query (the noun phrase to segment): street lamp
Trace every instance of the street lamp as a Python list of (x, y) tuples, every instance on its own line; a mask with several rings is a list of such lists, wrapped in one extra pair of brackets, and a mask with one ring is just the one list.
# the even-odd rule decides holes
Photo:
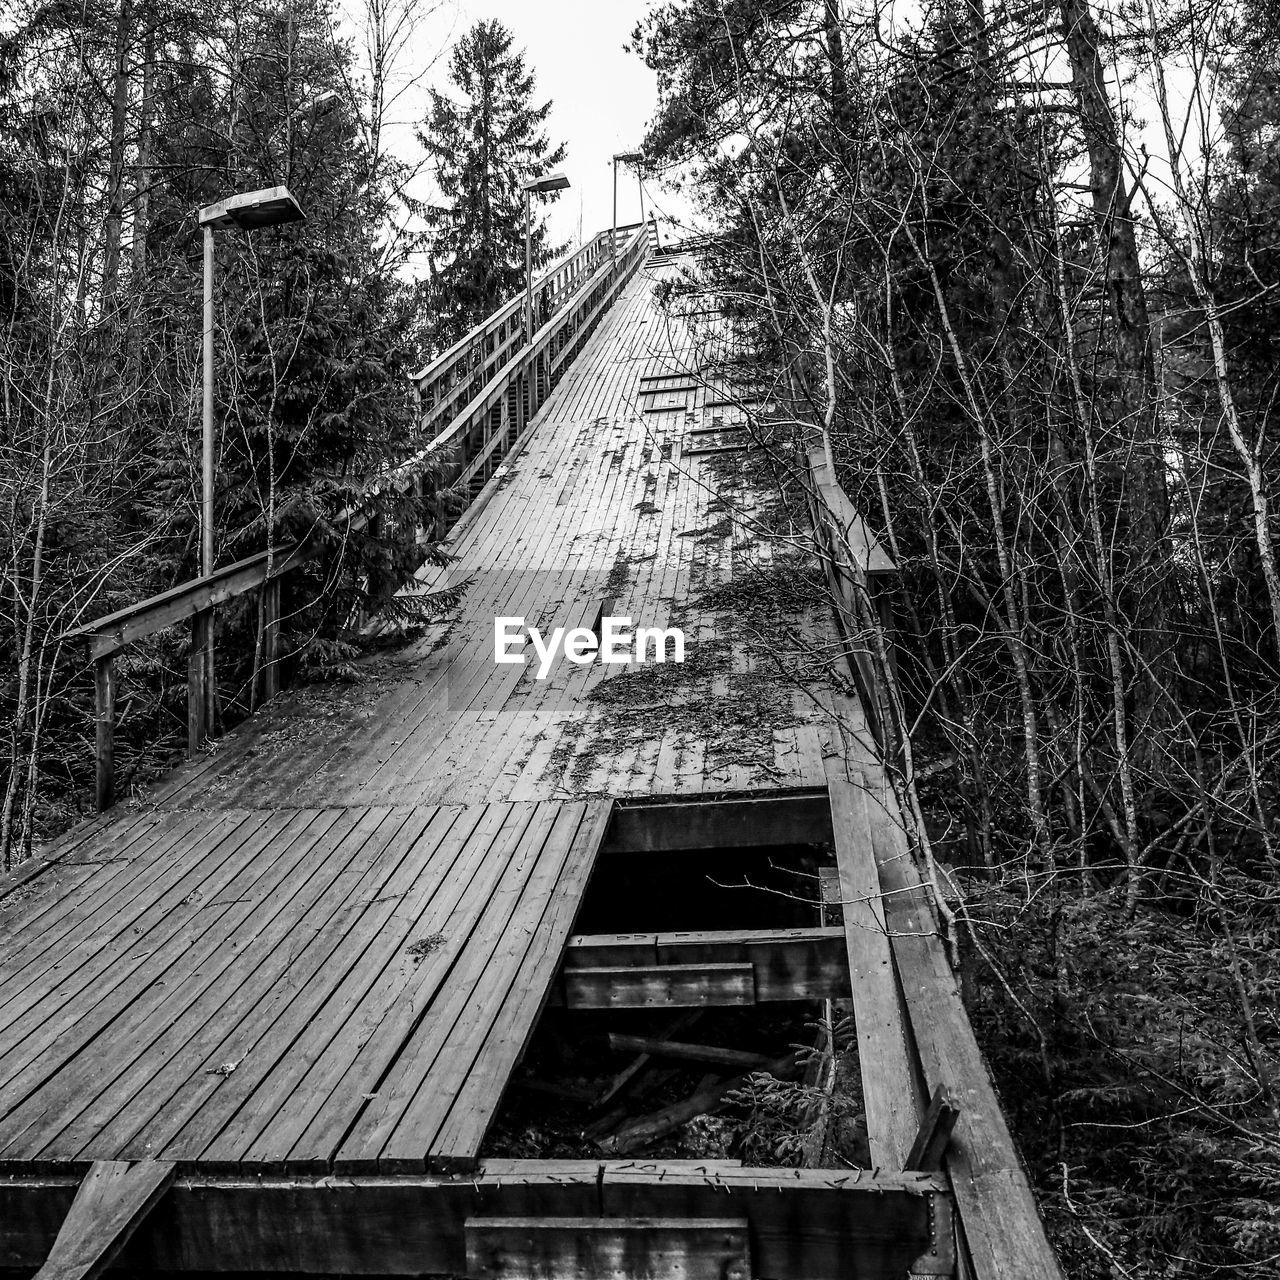
[(525, 257), (526, 279), (526, 344), (531, 344), (533, 335), (531, 224), (531, 200), (534, 193), (548, 193), (566, 189), (570, 186), (568, 178), (562, 173), (553, 173), (523, 185), (525, 208)]
[(199, 223), (203, 230), (203, 425), (202, 448), (202, 575), (207, 576), (213, 572), (214, 345), (214, 231), (233, 228), (248, 231), (305, 219), (305, 215), (286, 186), (278, 186), (240, 194), (199, 209)]
[[(203, 229), (203, 396), (201, 539), (201, 574), (206, 577), (213, 573), (214, 420), (214, 231), (236, 228), (246, 232), (306, 218), (302, 210), (285, 185), (235, 195), (199, 210), (199, 224)], [(201, 743), (215, 715), (214, 682), (214, 630), (210, 613), (196, 616), (191, 659), (203, 669), (203, 697), (190, 732), (192, 750)]]
[[(617, 168), (619, 163), (632, 163), (637, 165), (637, 177), (639, 183), (640, 179), (639, 165), (643, 160), (643, 152), (637, 150), (614, 153), (612, 158), (613, 176), (613, 217), (611, 247), (611, 257), (616, 255), (617, 207)], [(643, 188), (641, 184), (640, 189), (641, 209), (642, 215), (641, 220), (643, 224)]]

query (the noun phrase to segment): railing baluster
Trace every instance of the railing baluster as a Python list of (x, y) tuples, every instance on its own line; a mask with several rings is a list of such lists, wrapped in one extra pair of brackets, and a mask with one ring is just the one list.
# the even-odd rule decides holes
[(191, 645), (188, 662), (188, 755), (196, 755), (206, 740), (210, 728), (209, 705), (209, 683), (208, 660), (211, 647), (212, 608), (198, 611), (192, 618)]
[(264, 702), (269, 701), (279, 693), (279, 665), (280, 581), (279, 577), (271, 577), (262, 586), (262, 636), (261, 659), (262, 664), (261, 695)]
[(94, 666), (95, 680), (96, 773), (95, 792), (96, 809), (100, 812), (110, 807), (115, 800), (114, 777), (114, 734), (116, 681), (114, 654), (96, 659)]

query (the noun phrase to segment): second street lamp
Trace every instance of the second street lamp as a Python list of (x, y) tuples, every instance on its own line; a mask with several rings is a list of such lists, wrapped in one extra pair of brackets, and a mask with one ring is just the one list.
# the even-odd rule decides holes
[(531, 223), (531, 200), (534, 193), (548, 193), (566, 189), (571, 185), (564, 173), (554, 173), (524, 184), (525, 223), (526, 329), (526, 344), (531, 343), (533, 334), (532, 277), (533, 273)]
[[(617, 210), (617, 169), (619, 163), (632, 163), (637, 165), (637, 176), (639, 181), (640, 173), (639, 166), (643, 159), (643, 153), (637, 150), (615, 153), (612, 158), (613, 178), (613, 212), (611, 246), (611, 257), (616, 256)], [(643, 224), (643, 190), (642, 185), (640, 189), (642, 218)]]

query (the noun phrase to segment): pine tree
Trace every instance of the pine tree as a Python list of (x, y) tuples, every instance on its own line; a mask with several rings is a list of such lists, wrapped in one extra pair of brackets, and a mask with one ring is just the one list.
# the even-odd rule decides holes
[[(534, 106), (535, 76), (525, 65), (523, 52), (512, 50), (513, 34), (498, 21), (477, 22), (457, 44), (450, 61), (450, 81), (460, 95), (460, 101), (433, 90), (430, 115), (418, 136), (433, 165), (440, 190), (449, 205), (434, 210), (429, 219), (436, 234), (436, 258), (442, 261), (437, 282), (442, 319), (434, 336), (442, 344), (462, 334), (521, 288), (524, 269), (524, 215), (522, 186), (559, 165), (567, 154), (563, 143), (552, 148), (544, 128), (551, 103)], [(535, 267), (552, 260), (563, 248), (549, 246), (546, 224), (535, 216), (531, 241)]]

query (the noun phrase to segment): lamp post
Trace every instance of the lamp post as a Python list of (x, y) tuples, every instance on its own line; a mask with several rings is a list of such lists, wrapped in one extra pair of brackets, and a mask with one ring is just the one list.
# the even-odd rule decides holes
[[(613, 176), (613, 212), (611, 246), (611, 257), (616, 256), (617, 206), (617, 168), (619, 163), (633, 163), (638, 165), (643, 159), (643, 153), (637, 150), (615, 153), (612, 158)], [(641, 186), (642, 223), (643, 221), (643, 191)], [(639, 168), (637, 174), (639, 178)]]
[(305, 214), (286, 187), (278, 186), (240, 194), (200, 209), (199, 222), (203, 230), (203, 422), (202, 445), (202, 543), (201, 572), (206, 576), (213, 572), (214, 337), (214, 231), (233, 228), (249, 231), (305, 219)]
[(525, 222), (526, 328), (526, 345), (531, 344), (533, 335), (532, 279), (531, 215), (531, 200), (534, 193), (548, 193), (566, 189), (571, 185), (564, 173), (554, 173), (524, 184)]
[[(249, 231), (305, 219), (305, 214), (286, 187), (278, 186), (240, 194), (199, 209), (199, 223), (203, 230), (203, 371), (201, 537), (201, 574), (206, 577), (213, 573), (214, 440), (214, 231), (234, 228)], [(204, 669), (205, 709), (199, 722), (201, 729), (210, 724), (213, 699), (213, 628), (206, 617), (200, 620), (197, 633), (202, 643)], [(191, 735), (197, 739), (204, 737), (202, 731)]]

